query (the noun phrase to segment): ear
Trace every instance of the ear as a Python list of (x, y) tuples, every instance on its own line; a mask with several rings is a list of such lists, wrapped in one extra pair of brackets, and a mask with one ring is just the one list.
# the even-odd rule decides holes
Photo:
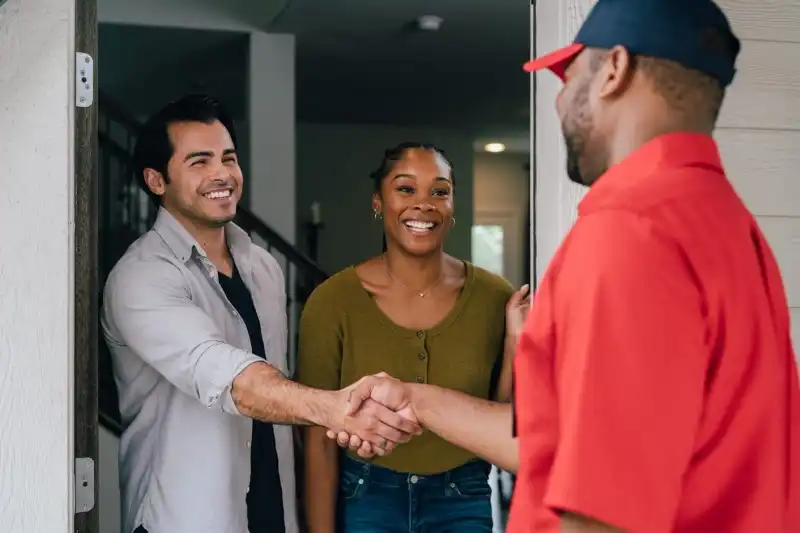
[(617, 45), (608, 52), (603, 64), (600, 68), (597, 78), (600, 84), (600, 90), (598, 94), (602, 98), (607, 98), (616, 96), (624, 92), (630, 82), (634, 72), (633, 58), (631, 54), (625, 47)]
[(383, 213), (382, 212), (382, 201), (380, 196), (379, 193), (375, 192), (372, 196), (372, 208), (373, 212)]
[(151, 168), (147, 168), (143, 170), (144, 180), (151, 192), (159, 196), (163, 195), (165, 191), (165, 187), (166, 183), (162, 174), (159, 172)]

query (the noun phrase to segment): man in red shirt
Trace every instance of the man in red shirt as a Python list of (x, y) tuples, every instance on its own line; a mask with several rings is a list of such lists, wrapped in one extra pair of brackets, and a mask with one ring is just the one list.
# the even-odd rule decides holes
[(726, 179), (712, 134), (726, 88), (733, 79), (740, 45), (721, 10), (710, 0), (598, 0), (572, 45), (525, 65), (529, 72), (547, 68), (566, 82), (557, 102), (567, 147), (569, 179), (592, 187), (579, 206), (579, 218), (555, 255), (540, 284), (515, 355), (515, 395), (517, 443), (500, 429), (510, 418), (509, 409), (430, 386), (371, 381), (355, 393), (353, 405), (367, 397), (413, 414), (422, 425), (502, 466), (518, 470), (508, 532), (745, 533), (800, 533), (800, 385), (791, 341), (788, 306), (777, 263), (756, 222)]

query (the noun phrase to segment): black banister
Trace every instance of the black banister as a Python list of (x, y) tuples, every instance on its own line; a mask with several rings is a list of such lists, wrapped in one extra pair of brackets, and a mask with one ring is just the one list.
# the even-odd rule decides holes
[(278, 233), (270, 227), (249, 210), (239, 207), (237, 210), (237, 214), (235, 222), (246, 231), (254, 233), (266, 241), (269, 245), (271, 249), (276, 251), (283, 255), (289, 263), (310, 275), (319, 283), (327, 279), (328, 275), (312, 260), (307, 256), (298, 250)]

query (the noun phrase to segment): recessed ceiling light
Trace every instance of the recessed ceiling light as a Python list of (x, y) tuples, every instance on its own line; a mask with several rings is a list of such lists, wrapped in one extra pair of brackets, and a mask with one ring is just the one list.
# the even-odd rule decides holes
[(499, 153), (505, 151), (506, 147), (503, 143), (495, 142), (486, 144), (484, 148), (486, 152), (495, 153)]
[(419, 30), (426, 31), (438, 31), (443, 23), (443, 18), (436, 15), (423, 15), (417, 18), (416, 23)]

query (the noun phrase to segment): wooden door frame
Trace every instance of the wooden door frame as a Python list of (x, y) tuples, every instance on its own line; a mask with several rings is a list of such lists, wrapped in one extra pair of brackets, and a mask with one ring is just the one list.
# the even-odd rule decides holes
[(88, 108), (75, 107), (74, 152), (74, 247), (74, 420), (74, 458), (91, 458), (94, 462), (95, 505), (90, 511), (76, 514), (74, 520), (75, 533), (99, 533), (99, 514), (97, 493), (98, 481), (98, 381), (97, 365), (99, 336), (98, 236), (98, 181), (97, 130), (97, 0), (75, 0), (75, 51), (89, 54), (94, 60), (94, 103)]

